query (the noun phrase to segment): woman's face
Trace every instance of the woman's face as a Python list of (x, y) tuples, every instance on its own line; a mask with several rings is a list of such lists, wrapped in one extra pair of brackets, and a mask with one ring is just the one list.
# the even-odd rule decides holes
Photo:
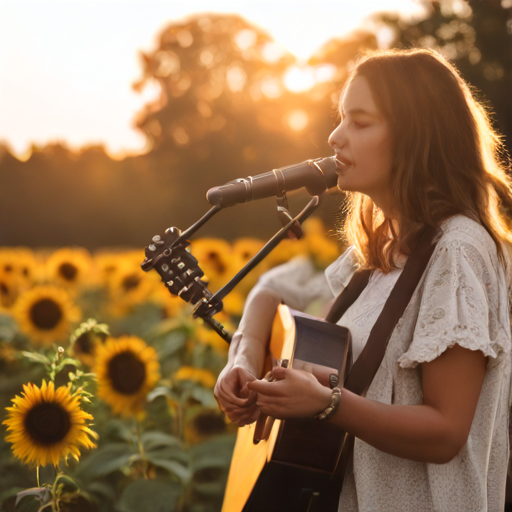
[(346, 88), (340, 103), (340, 110), (341, 122), (329, 137), (329, 144), (335, 150), (338, 179), (338, 188), (343, 191), (351, 191), (360, 192), (371, 197), (374, 203), (389, 215), (391, 210), (389, 190), (392, 161), (392, 136), (389, 124), (382, 115), (374, 102), (368, 81), (363, 77), (355, 77)]

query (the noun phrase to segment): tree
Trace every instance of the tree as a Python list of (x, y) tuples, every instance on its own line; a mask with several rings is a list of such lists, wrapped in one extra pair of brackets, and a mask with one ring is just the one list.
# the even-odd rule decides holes
[(512, 151), (512, 66), (512, 5), (508, 2), (497, 0), (469, 0), (465, 3), (452, 0), (432, 1), (427, 2), (430, 12), (426, 19), (417, 22), (407, 23), (397, 17), (384, 14), (377, 18), (382, 25), (391, 28), (395, 35), (392, 46), (405, 48), (414, 47), (427, 47), (437, 50), (453, 61), (465, 79), (480, 91), (479, 96), (493, 111), (496, 126), (504, 136), (510, 154)]

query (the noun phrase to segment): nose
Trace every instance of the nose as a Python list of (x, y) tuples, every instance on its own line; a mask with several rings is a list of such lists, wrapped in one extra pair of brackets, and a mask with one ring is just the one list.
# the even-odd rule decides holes
[(333, 130), (328, 139), (329, 144), (334, 150), (341, 149), (346, 143), (346, 139), (343, 127), (344, 123), (340, 122), (337, 127)]

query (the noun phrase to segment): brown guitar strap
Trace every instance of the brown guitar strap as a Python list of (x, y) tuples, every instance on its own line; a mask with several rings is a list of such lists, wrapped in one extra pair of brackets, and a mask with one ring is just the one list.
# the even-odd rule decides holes
[[(420, 239), (415, 250), (408, 259), (406, 264), (387, 300), (382, 311), (372, 329), (365, 347), (355, 362), (345, 382), (344, 387), (354, 393), (364, 397), (380, 366), (390, 339), (396, 325), (403, 314), (427, 266), (436, 246), (435, 239), (438, 231), (433, 228), (429, 228)], [(338, 464), (328, 489), (320, 498), (322, 511), (337, 511), (340, 494), (346, 472), (352, 460), (354, 437), (350, 434), (346, 434)], [(358, 297), (368, 282), (370, 271), (357, 271), (345, 289), (336, 300), (328, 314), (326, 320), (333, 323), (337, 322), (348, 308)]]

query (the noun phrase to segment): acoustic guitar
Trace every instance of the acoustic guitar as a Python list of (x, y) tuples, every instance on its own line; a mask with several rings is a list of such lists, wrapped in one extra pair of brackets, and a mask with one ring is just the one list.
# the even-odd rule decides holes
[[(265, 416), (259, 418), (258, 422), (239, 429), (226, 489), (222, 512), (259, 512), (308, 511), (312, 497), (326, 489), (336, 467), (345, 435), (339, 428), (312, 418), (277, 420)], [(348, 329), (290, 309), (284, 305), (280, 305), (273, 324), (267, 360), (267, 369), (271, 368), (276, 362), (297, 369), (304, 369), (313, 373), (336, 373), (342, 383), (352, 364), (351, 340)]]

